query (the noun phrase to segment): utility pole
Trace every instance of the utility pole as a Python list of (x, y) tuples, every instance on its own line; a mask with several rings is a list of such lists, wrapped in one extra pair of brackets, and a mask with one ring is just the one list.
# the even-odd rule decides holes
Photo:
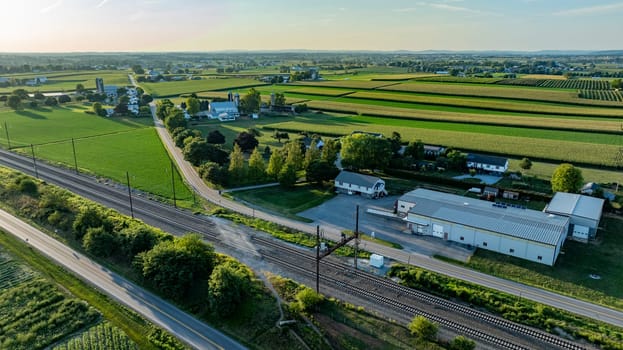
[(128, 186), (129, 202), (131, 212), (131, 216), (133, 220), (134, 218), (133, 209), (132, 198), (130, 182), (129, 174), (126, 170), (127, 186)]
[(6, 120), (4, 123), (5, 129), (7, 140), (8, 146), (8, 150), (12, 149), (11, 148), (11, 144), (10, 141), (8, 128)]
[(174, 207), (177, 208), (176, 203), (176, 193), (175, 189), (174, 172), (174, 165), (172, 159), (171, 162), (171, 174), (172, 190)]
[(31, 150), (33, 162), (35, 174), (36, 178), (39, 178), (37, 166), (34, 150), (34, 147), (32, 143), (31, 146)]
[(72, 145), (73, 154), (74, 160), (74, 165), (76, 174), (79, 174), (78, 166), (77, 165), (77, 161), (75, 145), (74, 138), (71, 139)]
[(342, 240), (332, 247), (321, 253), (320, 250), (320, 233), (319, 226), (317, 226), (316, 251), (316, 292), (320, 293), (319, 292), (319, 283), (320, 277), (319, 268), (320, 260), (325, 257), (329, 255), (341, 247), (347, 245), (350, 241), (355, 240), (356, 244), (355, 249), (355, 271), (357, 268), (357, 254), (358, 250), (357, 248), (359, 237), (358, 229), (359, 209), (359, 204), (356, 207), (356, 226), (355, 231), (353, 236), (347, 237), (342, 233)]

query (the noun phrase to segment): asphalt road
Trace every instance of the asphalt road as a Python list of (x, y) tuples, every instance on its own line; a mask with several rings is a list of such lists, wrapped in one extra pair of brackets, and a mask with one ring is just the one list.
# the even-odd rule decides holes
[(84, 280), (121, 303), (140, 314), (153, 323), (165, 329), (196, 349), (247, 349), (217, 330), (211, 327), (130, 281), (100, 265), (44, 233), (0, 209), (0, 227), (4, 230), (23, 240)]
[[(495, 277), (441, 261), (422, 254), (413, 253), (388, 247), (371, 242), (366, 242), (366, 250), (392, 259), (399, 262), (406, 263), (446, 275), (507, 293), (522, 298), (528, 299), (580, 315), (602, 321), (623, 328), (623, 312), (602, 306), (579, 300), (542, 289)], [(250, 216), (256, 217), (314, 235), (317, 227), (288, 219), (245, 206), (240, 203), (227, 199), (219, 195), (218, 191), (209, 188), (198, 175), (190, 163), (184, 160), (181, 150), (176, 147), (161, 121), (155, 116), (155, 104), (151, 103), (152, 112), (157, 131), (165, 147), (176, 163), (187, 182), (202, 196), (209, 201), (231, 210)], [(323, 227), (324, 237), (338, 242), (341, 238), (341, 232), (331, 227)]]

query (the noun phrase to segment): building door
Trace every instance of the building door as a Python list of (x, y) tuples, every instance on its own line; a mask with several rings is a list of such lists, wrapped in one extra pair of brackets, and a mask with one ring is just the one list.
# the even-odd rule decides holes
[(444, 238), (444, 229), (442, 225), (434, 224), (433, 225), (433, 230), (432, 234), (434, 237), (443, 238)]

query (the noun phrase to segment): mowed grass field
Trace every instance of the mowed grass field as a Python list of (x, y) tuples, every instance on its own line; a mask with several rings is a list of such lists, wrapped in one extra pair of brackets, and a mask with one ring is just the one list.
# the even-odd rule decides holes
[[(74, 168), (74, 159), (71, 138), (74, 138), (78, 168), (83, 171), (112, 179), (120, 183), (126, 183), (126, 172), (129, 173), (132, 187), (169, 199), (173, 198), (170, 159), (154, 128), (147, 126), (152, 124), (151, 118), (135, 119), (104, 118), (84, 113), (78, 104), (74, 106), (53, 108), (42, 110), (27, 110), (20, 112), (0, 113), (0, 118), (6, 120), (12, 147), (23, 146), (15, 150), (30, 156), (31, 152), (29, 145), (33, 143), (36, 157), (65, 165)], [(185, 201), (192, 201), (192, 194), (182, 181), (177, 171), (174, 171), (176, 198)], [(3, 123), (2, 126), (0, 143), (5, 149), (8, 145)]]
[(103, 78), (106, 85), (116, 85), (120, 87), (130, 85), (128, 77), (129, 71), (68, 71), (64, 72), (47, 73), (31, 74), (5, 75), (2, 77), (21, 79), (32, 79), (36, 77), (46, 77), (48, 81), (38, 86), (13, 86), (0, 88), (0, 93), (10, 93), (16, 89), (24, 89), (30, 92), (40, 91), (41, 92), (55, 92), (74, 91), (77, 84), (82, 84), (87, 89), (93, 90), (96, 88), (95, 81), (96, 78)]
[(140, 86), (148, 93), (156, 97), (161, 97), (166, 96), (170, 97), (182, 94), (197, 93), (206, 91), (232, 89), (233, 90), (242, 89), (246, 92), (247, 88), (254, 86), (261, 86), (266, 84), (254, 79), (242, 78), (231, 78), (227, 79), (219, 78), (211, 78), (213, 79), (192, 80), (149, 83), (141, 83)]

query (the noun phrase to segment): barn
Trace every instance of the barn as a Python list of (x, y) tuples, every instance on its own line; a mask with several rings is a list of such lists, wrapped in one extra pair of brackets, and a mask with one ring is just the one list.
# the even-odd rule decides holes
[(409, 229), (416, 234), (433, 236), (442, 239), (476, 247), (552, 266), (557, 258), (568, 233), (569, 221), (568, 217), (527, 209), (521, 206), (514, 206), (486, 201), (424, 189), (415, 189), (398, 200), (398, 211), (408, 208), (405, 219)]
[(604, 199), (577, 194), (569, 193), (557, 192), (544, 210), (547, 213), (568, 217), (570, 221), (572, 237), (577, 240), (584, 241), (594, 238), (602, 215), (602, 211), (604, 203)]
[(385, 182), (381, 179), (377, 177), (346, 171), (341, 171), (339, 175), (335, 179), (334, 184), (337, 192), (351, 194), (358, 194), (372, 198), (378, 198), (376, 197), (387, 195), (387, 191), (385, 189)]

